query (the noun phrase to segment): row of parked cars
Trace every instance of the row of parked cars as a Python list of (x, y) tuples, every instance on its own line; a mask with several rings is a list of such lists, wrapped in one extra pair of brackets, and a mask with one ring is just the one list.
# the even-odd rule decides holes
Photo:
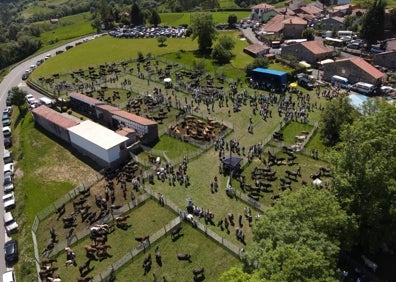
[(155, 38), (161, 36), (177, 38), (183, 38), (187, 36), (187, 28), (183, 26), (175, 27), (155, 27), (137, 26), (132, 28), (126, 27), (117, 29), (109, 32), (109, 35), (118, 38)]
[[(6, 102), (6, 107), (2, 113), (2, 126), (4, 146), (3, 159), (4, 164), (3, 171), (4, 175), (3, 186), (4, 195), (3, 200), (4, 211), (3, 218), (5, 230), (8, 236), (18, 232), (19, 228), (18, 224), (13, 216), (12, 211), (16, 205), (16, 201), (14, 191), (14, 164), (12, 152), (8, 149), (12, 147), (11, 128), (11, 118), (13, 110), (12, 105), (12, 92), (10, 89), (7, 93)], [(18, 245), (17, 240), (11, 239), (4, 243), (4, 254), (7, 267), (11, 267), (18, 259)], [(12, 270), (3, 273), (3, 281), (12, 282), (16, 281), (15, 272)]]

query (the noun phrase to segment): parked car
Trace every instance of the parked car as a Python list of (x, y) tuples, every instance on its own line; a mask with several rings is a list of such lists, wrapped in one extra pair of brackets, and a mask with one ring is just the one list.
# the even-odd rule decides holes
[(3, 114), (5, 114), (5, 113), (9, 115), (7, 116), (11, 116), (11, 115), (13, 111), (13, 110), (12, 106), (8, 106), (3, 110)]
[(299, 77), (298, 80), (298, 85), (299, 85), (309, 90), (311, 90), (315, 87), (313, 85), (308, 78), (304, 77)]
[(7, 211), (11, 210), (11, 209), (15, 208), (15, 197), (13, 192), (6, 194), (3, 196), (4, 210)]
[(8, 126), (4, 126), (6, 127), (3, 127), (2, 132), (3, 130), (3, 137), (11, 137), (11, 128)]
[(13, 191), (14, 189), (13, 178), (11, 174), (10, 173), (6, 173), (4, 176), (3, 186), (4, 190), (4, 193), (8, 193)]
[(12, 146), (12, 141), (11, 137), (5, 137), (3, 138), (4, 146), (6, 149), (13, 147)]
[(5, 212), (3, 218), (4, 216), (4, 223), (7, 234), (9, 236), (14, 233), (18, 232), (19, 228), (19, 227), (16, 221), (11, 212)]
[(3, 160), (4, 164), (13, 163), (13, 159), (12, 152), (8, 151), (10, 150), (5, 149), (3, 153)]
[(5, 258), (5, 259), (7, 263), (12, 263), (17, 261), (18, 259), (18, 245), (16, 240), (11, 240), (7, 242), (6, 242), (4, 246)]
[(16, 279), (15, 274), (13, 270), (12, 270), (5, 272), (3, 275), (3, 282), (16, 282)]
[(11, 119), (7, 117), (8, 118), (3, 118), (2, 121), (3, 128), (5, 126), (10, 126), (11, 124)]
[(13, 163), (9, 163), (4, 165), (4, 169), (3, 170), (4, 174), (9, 173), (12, 175), (14, 174), (14, 165)]
[(32, 94), (27, 94), (25, 97), (25, 99), (28, 104), (32, 104), (31, 103), (36, 100)]

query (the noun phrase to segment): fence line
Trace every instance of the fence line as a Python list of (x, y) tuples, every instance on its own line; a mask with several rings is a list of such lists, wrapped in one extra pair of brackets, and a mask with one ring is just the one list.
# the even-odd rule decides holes
[(54, 212), (56, 208), (72, 199), (71, 196), (73, 195), (75, 196), (79, 194), (79, 192), (94, 185), (96, 183), (100, 181), (104, 177), (100, 174), (95, 174), (95, 179), (89, 179), (87, 183), (83, 184), (82, 186), (78, 186), (64, 195), (56, 201), (51, 205), (45, 208), (38, 213), (36, 215), (31, 229), (35, 260), (36, 267), (37, 273), (37, 278), (39, 282), (41, 281), (39, 274), (40, 268), (40, 257), (38, 249), (36, 233), (41, 220), (47, 218), (50, 214)]
[(181, 223), (181, 219), (179, 215), (171, 221), (162, 228), (150, 236), (149, 242), (141, 244), (128, 251), (123, 257), (114, 263), (108, 268), (101, 272), (101, 273), (94, 277), (93, 281), (106, 281), (112, 271), (116, 271), (142, 252), (146, 250), (151, 244), (157, 241), (172, 229), (176, 226)]
[[(137, 197), (134, 201), (124, 205), (119, 209), (109, 214), (103, 218), (95, 222), (95, 224), (104, 224), (113, 221), (116, 216), (123, 214), (129, 211), (138, 206), (144, 202), (149, 198), (150, 195), (144, 194)], [(88, 224), (87, 228), (76, 233), (68, 240), (65, 240), (56, 244), (56, 246), (48, 255), (54, 255), (60, 252), (66, 247), (70, 246), (89, 235), (90, 233), (89, 226)]]
[[(214, 240), (218, 242), (225, 247), (238, 256), (240, 256), (240, 250), (237, 246), (220, 236), (218, 234), (211, 230), (207, 228), (207, 226), (199, 222), (195, 222), (197, 223), (197, 228), (209, 236)], [(161, 198), (165, 206), (167, 206), (173, 210), (177, 213), (184, 219), (186, 219), (186, 211), (182, 210), (175, 204), (171, 201), (166, 199)], [(159, 201), (160, 201), (161, 194), (155, 193), (148, 187), (144, 186), (143, 186), (145, 191), (153, 197)]]

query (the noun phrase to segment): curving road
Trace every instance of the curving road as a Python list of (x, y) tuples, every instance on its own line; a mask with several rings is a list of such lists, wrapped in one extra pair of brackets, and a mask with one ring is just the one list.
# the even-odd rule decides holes
[[(37, 55), (26, 60), (22, 62), (13, 68), (3, 79), (0, 84), (0, 108), (1, 112), (5, 109), (6, 103), (7, 91), (13, 87), (17, 86), (29, 93), (30, 93), (37, 98), (43, 97), (44, 95), (28, 87), (25, 82), (21, 79), (23, 74), (31, 65), (35, 64), (40, 59), (42, 59), (48, 54), (55, 56), (56, 52), (60, 50), (65, 50), (65, 45), (75, 45), (75, 43), (80, 42), (86, 39), (93, 39), (93, 36), (87, 36), (87, 37), (76, 40), (65, 44), (50, 51)], [(5, 231), (4, 224), (1, 224), (0, 231), (0, 244), (3, 246), (6, 241), (10, 240)], [(0, 255), (0, 269), (1, 275), (8, 270), (10, 270), (5, 263), (4, 255)], [(3, 201), (1, 201), (0, 214), (1, 222), (3, 222), (3, 218), (4, 210)], [(2, 184), (4, 180), (4, 175), (0, 173), (0, 180)], [(1, 144), (4, 144), (2, 134), (0, 134), (0, 140)], [(1, 160), (0, 166), (3, 171), (4, 164)], [(3, 197), (3, 189), (0, 189), (0, 196)], [(16, 199), (16, 204), (18, 204), (18, 199)], [(4, 150), (3, 146), (0, 150)], [(18, 221), (17, 217), (16, 219), (17, 223)], [(30, 229), (30, 225), (28, 228)]]

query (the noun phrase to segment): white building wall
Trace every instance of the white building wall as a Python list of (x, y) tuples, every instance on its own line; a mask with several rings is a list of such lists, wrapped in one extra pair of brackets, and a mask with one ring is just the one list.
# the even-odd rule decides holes
[(119, 146), (116, 146), (106, 150), (91, 142), (81, 137), (70, 131), (69, 130), (70, 139), (72, 144), (74, 144), (92, 154), (108, 163), (110, 163), (118, 159), (120, 150)]

